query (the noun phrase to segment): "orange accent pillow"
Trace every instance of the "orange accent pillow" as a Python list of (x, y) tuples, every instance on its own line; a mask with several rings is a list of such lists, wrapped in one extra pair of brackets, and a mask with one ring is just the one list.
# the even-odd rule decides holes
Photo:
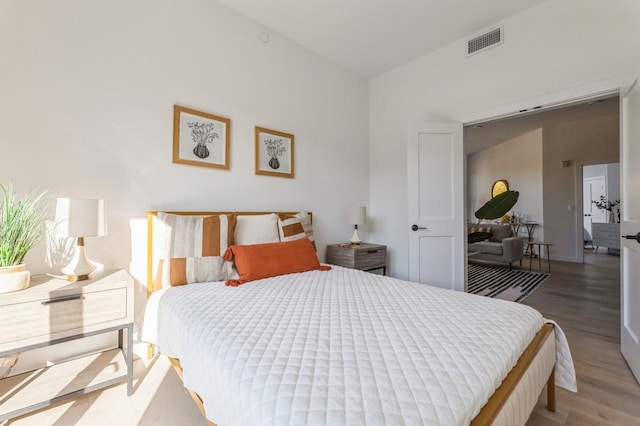
[(250, 281), (286, 274), (317, 270), (331, 270), (329, 266), (320, 265), (314, 246), (308, 238), (303, 238), (297, 240), (286, 242), (249, 245), (234, 245), (228, 248), (224, 255), (224, 260), (234, 260), (241, 279), (232, 279), (225, 282), (226, 286), (237, 286)]

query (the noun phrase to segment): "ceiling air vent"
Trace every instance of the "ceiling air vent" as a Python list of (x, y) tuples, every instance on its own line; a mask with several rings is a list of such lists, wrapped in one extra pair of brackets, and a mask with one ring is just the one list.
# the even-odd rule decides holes
[(489, 48), (494, 47), (503, 43), (503, 27), (499, 27), (492, 30), (482, 34), (474, 38), (467, 41), (467, 56), (473, 55)]

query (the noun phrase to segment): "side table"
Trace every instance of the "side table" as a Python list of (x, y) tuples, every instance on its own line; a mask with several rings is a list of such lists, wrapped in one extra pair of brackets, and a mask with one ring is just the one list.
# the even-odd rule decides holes
[(92, 279), (72, 283), (60, 278), (45, 276), (32, 278), (30, 287), (21, 291), (3, 294), (0, 303), (0, 358), (22, 352), (108, 332), (118, 331), (118, 348), (84, 356), (37, 370), (4, 378), (0, 382), (0, 422), (53, 404), (63, 399), (80, 395), (127, 380), (127, 395), (133, 392), (133, 279), (123, 270), (114, 270), (94, 273)]
[(386, 255), (387, 249), (385, 245), (366, 243), (362, 243), (357, 245), (353, 244), (336, 244), (327, 246), (326, 263), (366, 271), (371, 271), (381, 269), (386, 276)]
[[(541, 248), (543, 246), (547, 255), (548, 271), (550, 274), (550, 246), (554, 244), (549, 243), (534, 241), (528, 241), (526, 247), (532, 251), (533, 247), (536, 246), (538, 250), (538, 264), (539, 264), (538, 268), (541, 269), (541, 259), (542, 255)], [(530, 262), (529, 269), (532, 270), (532, 262), (533, 256), (530, 256)]]
[[(539, 225), (538, 223), (534, 222), (513, 222), (511, 224), (513, 235), (517, 237), (519, 234), (521, 226), (525, 228), (527, 233), (527, 242), (533, 242), (533, 235), (535, 227)], [(525, 255), (528, 255), (532, 257), (536, 257), (536, 253), (533, 252), (531, 247), (527, 244), (525, 252)]]

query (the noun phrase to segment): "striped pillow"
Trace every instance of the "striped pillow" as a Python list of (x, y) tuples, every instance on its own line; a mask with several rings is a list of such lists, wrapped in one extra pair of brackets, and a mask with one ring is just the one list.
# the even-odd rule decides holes
[(492, 228), (490, 227), (476, 227), (475, 230), (473, 226), (469, 227), (468, 226), (467, 232), (468, 230), (468, 234), (475, 233), (481, 233), (479, 232), (486, 233), (492, 233)]
[(303, 211), (293, 215), (281, 214), (283, 213), (278, 214), (278, 229), (281, 242), (291, 241), (307, 237), (312, 242), (315, 250), (315, 241), (311, 219), (308, 213)]
[(196, 282), (219, 281), (227, 280), (233, 272), (233, 264), (222, 260), (222, 256), (228, 247), (234, 244), (234, 233), (236, 222), (236, 214), (207, 216), (177, 215), (161, 212), (157, 216), (164, 225), (164, 232), (165, 250), (163, 258), (161, 283), (163, 287), (187, 284)]

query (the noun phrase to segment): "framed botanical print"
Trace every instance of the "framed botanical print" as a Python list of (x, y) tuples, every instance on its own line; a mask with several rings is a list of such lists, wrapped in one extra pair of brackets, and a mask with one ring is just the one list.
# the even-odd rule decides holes
[(255, 174), (292, 178), (294, 177), (294, 135), (278, 131), (268, 129), (256, 126), (255, 129)]
[(173, 163), (187, 164), (191, 165), (224, 169), (229, 169), (230, 129), (230, 119), (180, 106), (174, 104), (173, 156)]

